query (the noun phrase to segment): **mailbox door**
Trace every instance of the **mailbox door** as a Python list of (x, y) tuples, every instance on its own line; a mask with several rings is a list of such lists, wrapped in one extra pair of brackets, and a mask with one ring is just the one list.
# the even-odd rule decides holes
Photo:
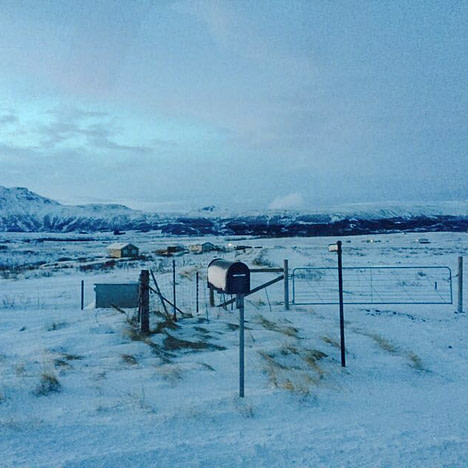
[(228, 271), (226, 292), (229, 294), (247, 294), (250, 290), (250, 271), (247, 266), (240, 262), (236, 262), (230, 267)]

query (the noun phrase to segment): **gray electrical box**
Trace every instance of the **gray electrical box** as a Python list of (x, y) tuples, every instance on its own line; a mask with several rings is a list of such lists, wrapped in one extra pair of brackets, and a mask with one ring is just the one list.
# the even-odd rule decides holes
[(94, 287), (96, 302), (96, 308), (110, 308), (114, 306), (125, 308), (133, 308), (138, 307), (139, 293), (139, 283), (119, 284), (100, 284), (96, 283)]
[(241, 262), (233, 262), (221, 259), (215, 259), (208, 265), (208, 286), (219, 292), (223, 292), (227, 294), (248, 294), (250, 291), (250, 271), (247, 265)]

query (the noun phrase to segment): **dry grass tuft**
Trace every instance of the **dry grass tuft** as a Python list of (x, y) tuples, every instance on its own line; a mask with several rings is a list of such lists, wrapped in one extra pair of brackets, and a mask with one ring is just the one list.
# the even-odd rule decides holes
[(16, 366), (15, 371), (16, 376), (21, 377), (19, 376), (24, 376), (26, 373), (26, 368), (24, 364), (21, 363)]
[(131, 365), (136, 365), (139, 363), (133, 355), (126, 354), (122, 354), (121, 356), (124, 362)]
[(280, 388), (304, 396), (309, 396), (317, 383), (314, 378), (305, 373), (302, 373), (295, 376), (294, 380), (288, 379), (280, 383)]
[(328, 344), (334, 347), (339, 349), (340, 347), (340, 343), (336, 340), (326, 335), (322, 337), (322, 341), (323, 341)]
[(323, 369), (319, 366), (318, 361), (319, 361), (324, 358), (328, 355), (318, 350), (308, 350), (303, 358), (303, 359), (322, 379), (325, 373)]
[(398, 347), (385, 338), (380, 335), (376, 333), (364, 330), (354, 330), (360, 334), (366, 336), (370, 338), (383, 350), (392, 354), (398, 354)]
[(381, 349), (392, 354), (396, 354), (398, 350), (398, 348), (392, 343), (379, 335), (371, 335), (370, 337), (378, 344)]
[(299, 353), (299, 352), (298, 348), (293, 345), (289, 344), (283, 344), (280, 349), (280, 353), (285, 356), (289, 354), (293, 354), (298, 355)]
[(47, 331), (54, 331), (62, 329), (67, 327), (68, 325), (68, 323), (64, 322), (57, 322), (59, 323), (53, 322), (47, 329)]
[(64, 354), (63, 357), (65, 359), (68, 361), (81, 360), (83, 359), (83, 356), (71, 354)]
[(278, 350), (266, 352), (267, 351), (259, 351), (259, 355), (264, 359), (264, 369), (271, 383), (274, 387), (293, 392), (300, 395), (307, 396), (311, 394), (313, 390), (324, 378), (325, 372), (318, 362), (328, 356), (324, 353), (315, 349), (309, 350), (299, 347), (300, 341), (296, 343), (284, 343)]
[(397, 355), (409, 359), (409, 365), (414, 369), (420, 371), (427, 371), (423, 364), (421, 358), (417, 354), (412, 351), (405, 352), (399, 349), (399, 347), (392, 343), (390, 341), (375, 333), (370, 332), (361, 330), (355, 330), (361, 334), (369, 337), (375, 341), (381, 349), (391, 354)]
[(169, 365), (165, 366), (156, 368), (156, 372), (165, 380), (172, 386), (175, 386), (183, 377), (183, 373), (180, 367), (175, 365)]
[(149, 336), (142, 334), (134, 327), (130, 326), (124, 330), (124, 335), (129, 336), (127, 337), (133, 341), (139, 341), (145, 344), (150, 347), (153, 354), (160, 358), (166, 363), (170, 362), (170, 358), (174, 358), (174, 355), (167, 352), (159, 345), (151, 340)]
[(57, 393), (61, 391), (61, 385), (56, 376), (50, 373), (45, 372), (41, 376), (40, 382), (36, 388), (33, 392), (35, 396), (47, 396), (53, 393)]
[(260, 356), (266, 361), (271, 368), (287, 370), (289, 368), (288, 367), (277, 361), (274, 354), (268, 353), (264, 351), (259, 351)]
[(259, 314), (256, 318), (259, 324), (268, 330), (283, 334), (287, 336), (297, 338), (298, 336), (298, 331), (295, 327), (289, 326), (281, 326), (276, 323), (271, 321), (260, 315)]
[(425, 371), (427, 370), (423, 365), (421, 358), (413, 352), (409, 352), (407, 355), (408, 360), (409, 359), (411, 367), (419, 371)]
[(135, 341), (145, 341), (147, 337), (141, 334), (140, 333), (135, 327), (131, 326), (127, 328), (123, 332), (130, 340)]
[(203, 341), (194, 342), (180, 339), (173, 336), (166, 332), (166, 337), (164, 341), (164, 348), (169, 351), (182, 350), (187, 350), (196, 351), (209, 349), (214, 350), (222, 350), (226, 349), (226, 348)]
[(59, 358), (55, 358), (57, 359), (54, 359), (53, 363), (55, 367), (64, 369), (68, 369), (72, 368), (71, 364), (67, 361), (63, 359)]
[(178, 330), (180, 327), (177, 323), (171, 320), (166, 320), (162, 322), (160, 322), (157, 324), (155, 329), (150, 332), (153, 334), (157, 334), (164, 333), (166, 329), (174, 330)]

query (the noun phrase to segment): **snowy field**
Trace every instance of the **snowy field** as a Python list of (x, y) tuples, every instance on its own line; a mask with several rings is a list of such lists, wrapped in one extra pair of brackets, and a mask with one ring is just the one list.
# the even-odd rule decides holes
[[(198, 239), (161, 237), (151, 233), (126, 233), (118, 241), (136, 243), (144, 257), (138, 260), (109, 262), (104, 248), (117, 239), (109, 234), (64, 235), (0, 233), (0, 466), (50, 467), (117, 467), (121, 466), (198, 467), (248, 466), (255, 467), (311, 466), (390, 467), (463, 467), (468, 465), (468, 411), (467, 314), (456, 314), (457, 257), (468, 255), (468, 234), (452, 233), (375, 235), (342, 238), (344, 266), (449, 266), (454, 276), (454, 305), (345, 305), (347, 368), (340, 367), (338, 306), (332, 305), (300, 305), (284, 309), (282, 282), (246, 298), (246, 370), (245, 399), (238, 396), (238, 317), (235, 310), (207, 307), (205, 283), (200, 286), (200, 313), (171, 325), (152, 313), (151, 326), (155, 333), (142, 338), (132, 325), (133, 309), (124, 314), (112, 309), (80, 308), (80, 281), (85, 280), (87, 305), (94, 301), (92, 283), (137, 281), (141, 268), (152, 268), (162, 289), (170, 285), (172, 259), (156, 257), (154, 251), (167, 245), (196, 243)], [(203, 276), (210, 261), (217, 256), (243, 261), (251, 267), (281, 267), (285, 258), (291, 267), (336, 267), (336, 256), (326, 248), (335, 238), (242, 239), (202, 238), (225, 248), (229, 243), (252, 246), (247, 250), (176, 257), (177, 273), (187, 280), (180, 288), (180, 295), (191, 295), (195, 270)], [(252, 277), (253, 286), (273, 278), (276, 274), (260, 273)], [(189, 298), (179, 297), (178, 304), (190, 304)], [(162, 306), (152, 297), (152, 311)], [(423, 236), (429, 243), (417, 242)]]

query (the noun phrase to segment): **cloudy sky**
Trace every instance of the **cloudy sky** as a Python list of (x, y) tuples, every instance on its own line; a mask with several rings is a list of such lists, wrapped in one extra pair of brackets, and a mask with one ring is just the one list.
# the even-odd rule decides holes
[(447, 0), (433, 1), (271, 0), (0, 0), (0, 186), (22, 186), (65, 203), (116, 202), (142, 209), (170, 209), (211, 205), (250, 208), (296, 208), (354, 202), (468, 200), (468, 1)]

